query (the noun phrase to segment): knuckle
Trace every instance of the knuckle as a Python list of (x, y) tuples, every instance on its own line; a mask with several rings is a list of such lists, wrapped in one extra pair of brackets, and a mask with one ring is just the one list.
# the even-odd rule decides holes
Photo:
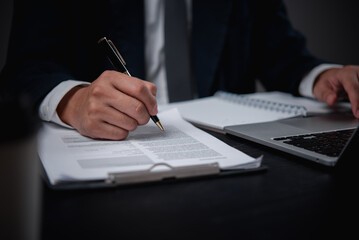
[(134, 84), (134, 92), (137, 94), (144, 94), (146, 91), (146, 87), (144, 83), (140, 82), (136, 84)]
[(157, 92), (157, 86), (155, 84), (151, 83), (149, 84), (149, 88), (152, 94), (153, 93), (155, 96)]
[(150, 90), (157, 90), (157, 88), (155, 84), (151, 82), (147, 82), (147, 86), (148, 86)]
[(344, 66), (343, 69), (345, 70), (352, 71), (356, 70), (356, 67), (352, 65), (346, 65), (348, 66)]
[(90, 116), (92, 116), (96, 114), (100, 111), (100, 107), (99, 106), (95, 101), (90, 101), (92, 102), (89, 102), (87, 109), (89, 117)]
[(357, 76), (358, 71), (358, 67), (357, 66), (349, 65), (348, 66), (344, 66), (342, 69), (342, 71), (338, 71), (338, 77), (345, 79), (346, 78), (350, 78), (354, 76)]
[(103, 88), (100, 84), (96, 84), (92, 86), (90, 91), (90, 95), (92, 95), (98, 97), (103, 95)]
[(345, 71), (338, 71), (335, 76), (336, 77), (334, 78), (339, 80), (339, 82), (344, 79), (346, 78), (344, 77), (346, 77), (348, 72), (346, 71), (348, 70), (343, 70)]
[(114, 72), (113, 70), (105, 70), (101, 75), (101, 77), (106, 78), (111, 78), (113, 76)]

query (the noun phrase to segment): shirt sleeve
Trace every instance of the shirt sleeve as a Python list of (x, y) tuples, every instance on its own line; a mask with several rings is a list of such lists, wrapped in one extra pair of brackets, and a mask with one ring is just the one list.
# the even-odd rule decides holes
[(343, 66), (344, 65), (332, 64), (321, 64), (314, 68), (304, 77), (299, 86), (299, 94), (306, 97), (314, 98), (313, 89), (314, 83), (317, 77), (323, 72), (329, 69), (334, 68), (342, 68)]
[(71, 126), (63, 122), (59, 117), (56, 111), (58, 105), (61, 100), (66, 94), (69, 91), (73, 88), (80, 85), (85, 86), (87, 86), (91, 84), (88, 82), (71, 80), (67, 80), (62, 82), (50, 91), (43, 100), (40, 105), (39, 110), (39, 115), (42, 120), (56, 123), (60, 125), (68, 128), (72, 128)]

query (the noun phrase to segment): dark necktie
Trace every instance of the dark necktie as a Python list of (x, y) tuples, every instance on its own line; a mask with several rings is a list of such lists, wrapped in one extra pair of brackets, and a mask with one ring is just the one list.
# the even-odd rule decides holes
[(185, 0), (165, 0), (165, 56), (166, 62), (167, 82), (169, 98), (169, 102), (188, 100), (193, 98), (190, 65), (190, 49), (187, 25), (186, 10)]

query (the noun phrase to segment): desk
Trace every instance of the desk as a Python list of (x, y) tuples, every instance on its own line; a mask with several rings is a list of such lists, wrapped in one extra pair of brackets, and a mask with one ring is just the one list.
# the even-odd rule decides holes
[(326, 168), (275, 150), (234, 137), (210, 132), (213, 135), (248, 154), (255, 157), (264, 154), (264, 163), (268, 168), (267, 172), (260, 173), (184, 181), (160, 183), (110, 189), (71, 191), (53, 191), (44, 186), (43, 190), (42, 227), (42, 239), (60, 240), (77, 239), (322, 239), (326, 236), (341, 239), (348, 239), (349, 234), (356, 230), (351, 228), (356, 220), (354, 213), (356, 208), (349, 183), (341, 180)]

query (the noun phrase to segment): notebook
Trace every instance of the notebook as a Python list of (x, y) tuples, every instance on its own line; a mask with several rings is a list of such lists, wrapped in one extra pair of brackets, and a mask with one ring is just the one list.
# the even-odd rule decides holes
[[(306, 116), (315, 113), (327, 113), (334, 110), (323, 103), (310, 99), (299, 97), (295, 97), (290, 94), (281, 92), (268, 92), (248, 94), (236, 94), (227, 92), (219, 91), (214, 96), (187, 101), (170, 104), (166, 106), (160, 106), (160, 111), (172, 107), (178, 108), (183, 118), (188, 121), (200, 127), (218, 131), (224, 133), (225, 126), (248, 124), (266, 122), (300, 116)], [(343, 111), (350, 110), (350, 105), (341, 104), (335, 107), (337, 111)]]

